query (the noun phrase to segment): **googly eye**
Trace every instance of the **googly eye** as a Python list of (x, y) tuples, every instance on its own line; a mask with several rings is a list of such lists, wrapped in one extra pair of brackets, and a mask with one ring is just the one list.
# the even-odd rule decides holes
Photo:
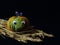
[(23, 24), (25, 24), (25, 21), (20, 22)]
[(12, 21), (14, 22), (12, 23), (16, 25), (17, 24), (16, 21)]

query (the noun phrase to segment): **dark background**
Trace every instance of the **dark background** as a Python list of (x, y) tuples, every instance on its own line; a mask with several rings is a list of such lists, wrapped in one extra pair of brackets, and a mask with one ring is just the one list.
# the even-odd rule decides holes
[(55, 22), (57, 21), (58, 23), (58, 16), (57, 18), (58, 13), (60, 14), (58, 11), (57, 13), (56, 11), (56, 16), (50, 15), (50, 13), (48, 13), (48, 1), (44, 0), (46, 1), (41, 0), (43, 1), (33, 0), (35, 1), (29, 0), (4, 0), (0, 1), (1, 2), (0, 5), (0, 18), (7, 19), (12, 16), (15, 15), (15, 11), (22, 12), (23, 12), (23, 16), (27, 16), (25, 17), (29, 18), (30, 22), (31, 20), (31, 25), (34, 25), (35, 27), (36, 28), (41, 29), (45, 32), (50, 33), (56, 36), (53, 38), (46, 37), (43, 42), (38, 42), (40, 43), (34, 42), (30, 42), (30, 41), (26, 44), (25, 44), (21, 42), (17, 42), (16, 40), (12, 39), (8, 38), (10, 37), (6, 37), (6, 39), (5, 39), (0, 36), (0, 44), (3, 45), (59, 45), (59, 41), (58, 43), (59, 39), (59, 32), (58, 25), (60, 24)]

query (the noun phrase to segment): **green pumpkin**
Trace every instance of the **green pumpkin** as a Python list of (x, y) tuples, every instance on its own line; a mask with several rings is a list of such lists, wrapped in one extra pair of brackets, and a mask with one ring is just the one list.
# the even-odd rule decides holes
[(27, 27), (29, 26), (29, 21), (26, 17), (22, 16), (12, 16), (12, 18), (11, 16), (7, 22), (7, 29), (14, 31), (21, 31)]

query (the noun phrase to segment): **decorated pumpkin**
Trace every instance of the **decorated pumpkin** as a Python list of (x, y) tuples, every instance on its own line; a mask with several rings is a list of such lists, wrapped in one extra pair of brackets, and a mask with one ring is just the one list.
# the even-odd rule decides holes
[(13, 31), (22, 31), (23, 29), (27, 29), (25, 28), (29, 26), (29, 22), (28, 18), (25, 18), (27, 17), (20, 15), (22, 16), (13, 16), (8, 19), (7, 24), (7, 29)]

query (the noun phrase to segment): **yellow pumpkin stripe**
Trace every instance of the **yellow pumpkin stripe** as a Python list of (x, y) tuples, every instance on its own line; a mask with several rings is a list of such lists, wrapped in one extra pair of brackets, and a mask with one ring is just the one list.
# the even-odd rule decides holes
[(12, 30), (13, 31), (10, 27), (10, 23), (16, 18), (16, 16), (12, 16), (12, 18), (11, 16), (7, 22), (7, 28), (8, 30)]

